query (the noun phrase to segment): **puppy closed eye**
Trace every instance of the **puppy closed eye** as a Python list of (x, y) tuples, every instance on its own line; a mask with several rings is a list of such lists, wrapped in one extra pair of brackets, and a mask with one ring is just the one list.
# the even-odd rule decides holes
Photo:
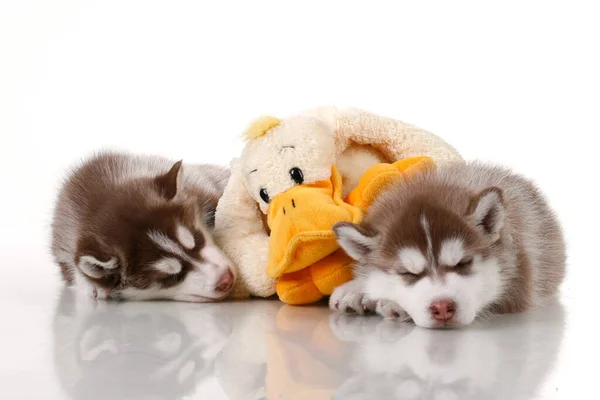
[(390, 270), (390, 273), (399, 277), (407, 284), (410, 285), (414, 284), (420, 280), (424, 275), (423, 273), (417, 274), (414, 273), (407, 270), (403, 268), (395, 268)]
[(417, 279), (420, 275), (421, 274), (416, 274), (400, 266), (396, 266), (391, 268), (388, 270), (388, 273), (408, 279)]
[(455, 268), (464, 268), (469, 267), (472, 263), (473, 259), (470, 257), (460, 260), (454, 267)]
[(406, 270), (394, 270), (394, 272), (396, 275), (408, 277), (415, 277), (419, 275)]
[(182, 272), (176, 274), (170, 275), (165, 278), (161, 279), (158, 280), (158, 283), (163, 287), (171, 287), (176, 285), (183, 281), (184, 275)]

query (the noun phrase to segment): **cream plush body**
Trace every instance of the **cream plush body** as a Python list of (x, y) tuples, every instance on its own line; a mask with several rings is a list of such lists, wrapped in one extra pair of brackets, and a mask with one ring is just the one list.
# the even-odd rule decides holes
[(248, 141), (240, 156), (231, 162), (232, 175), (216, 210), (215, 236), (220, 246), (238, 268), (238, 279), (231, 295), (235, 298), (244, 298), (249, 296), (268, 297), (275, 294), (275, 281), (266, 274), (269, 248), (269, 230), (265, 221), (269, 206), (264, 200), (264, 193), (271, 199), (293, 187), (296, 183), (290, 178), (290, 168), (301, 168), (305, 184), (329, 179), (331, 172), (331, 165), (335, 165), (343, 177), (343, 197), (356, 187), (360, 178), (368, 168), (378, 163), (386, 163), (417, 156), (429, 156), (438, 164), (462, 159), (453, 147), (437, 136), (424, 130), (403, 122), (356, 109), (338, 109), (334, 107), (321, 107), (273, 123), (268, 135), (261, 135)]

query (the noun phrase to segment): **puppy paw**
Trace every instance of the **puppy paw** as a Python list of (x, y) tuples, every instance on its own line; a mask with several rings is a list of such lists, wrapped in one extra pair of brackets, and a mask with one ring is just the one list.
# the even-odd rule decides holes
[(379, 300), (376, 304), (375, 311), (376, 313), (386, 319), (390, 319), (407, 320), (411, 317), (396, 303), (392, 301), (388, 300)]
[(339, 293), (337, 297), (334, 291), (330, 300), (330, 308), (335, 311), (349, 314), (356, 313), (360, 315), (364, 314), (365, 310), (363, 307), (363, 302), (364, 294), (360, 293), (347, 292), (345, 293)]
[(376, 312), (376, 308), (378, 303), (378, 301), (369, 299), (365, 296), (363, 296), (362, 302), (362, 306), (365, 313), (370, 313), (374, 314)]
[(332, 294), (329, 301), (329, 307), (334, 311), (350, 314), (355, 313), (361, 315), (365, 314), (366, 312), (373, 311), (377, 303), (367, 300), (361, 286), (354, 280), (336, 288)]

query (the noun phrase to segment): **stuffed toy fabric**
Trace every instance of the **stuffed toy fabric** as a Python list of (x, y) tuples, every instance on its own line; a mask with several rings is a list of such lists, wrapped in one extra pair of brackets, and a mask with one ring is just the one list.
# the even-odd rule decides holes
[(363, 215), (374, 199), (388, 185), (398, 179), (408, 178), (412, 173), (429, 168), (434, 165), (430, 157), (414, 157), (391, 164), (377, 164), (369, 169), (361, 178), (357, 187), (343, 201), (341, 176), (334, 165), (332, 169), (331, 179), (311, 184), (300, 184), (276, 196), (271, 202), (268, 215), (268, 225), (271, 230), (267, 275), (278, 279), (276, 290), (280, 300), (289, 304), (306, 304), (315, 302), (327, 295), (331, 295), (335, 288), (352, 279), (352, 260), (338, 245), (332, 229), (335, 224), (342, 221), (356, 223), (361, 222)]
[(232, 296), (239, 299), (250, 296), (269, 297), (277, 292), (282, 301), (292, 304), (302, 304), (316, 301), (352, 277), (348, 259), (335, 242), (331, 226), (338, 221), (358, 222), (371, 201), (390, 180), (409, 175), (417, 170), (462, 158), (454, 148), (435, 135), (403, 122), (354, 109), (339, 110), (333, 107), (323, 107), (281, 120), (267, 116), (254, 122), (246, 133), (246, 144), (240, 157), (231, 161), (232, 175), (217, 208), (215, 219), (215, 237), (222, 249), (238, 267), (238, 278)]

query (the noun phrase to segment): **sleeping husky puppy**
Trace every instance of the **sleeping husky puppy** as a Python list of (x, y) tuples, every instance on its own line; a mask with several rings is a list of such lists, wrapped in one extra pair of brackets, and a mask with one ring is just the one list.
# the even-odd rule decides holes
[(93, 297), (137, 300), (152, 299), (167, 299), (195, 302), (205, 302), (221, 300), (229, 294), (234, 282), (234, 268), (228, 259), (215, 244), (211, 235), (214, 222), (214, 212), (229, 177), (229, 170), (211, 165), (184, 165), (156, 156), (145, 156), (114, 152), (102, 152), (85, 161), (72, 171), (59, 193), (52, 224), (52, 253), (60, 268), (64, 281)]
[(558, 221), (545, 199), (532, 182), (503, 168), (477, 163), (456, 163), (443, 166), (397, 184), (378, 198), (360, 226), (342, 222), (334, 227), (339, 243), (356, 262), (355, 279), (336, 289), (330, 300), (330, 307), (335, 310), (350, 312), (376, 311), (384, 316), (406, 318), (425, 328), (470, 324), (479, 315), (521, 312), (536, 306), (556, 292), (565, 274), (565, 243)]

